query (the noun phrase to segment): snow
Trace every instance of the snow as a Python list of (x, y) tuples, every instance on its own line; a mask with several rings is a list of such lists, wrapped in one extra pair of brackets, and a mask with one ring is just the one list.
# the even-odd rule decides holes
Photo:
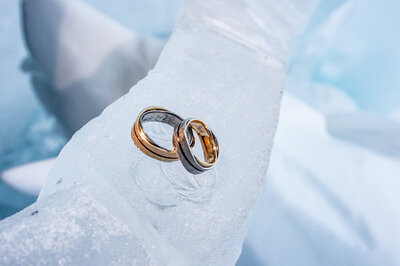
[[(268, 163), (277, 121), (290, 47), (314, 5), (314, 1), (289, 1), (271, 2), (257, 1), (249, 5), (244, 2), (219, 1), (211, 4), (199, 0), (183, 2), (181, 14), (172, 36), (163, 50), (155, 68), (127, 94), (106, 108), (100, 116), (92, 120), (75, 134), (60, 154), (44, 185), (37, 202), (22, 212), (0, 222), (0, 262), (8, 264), (19, 262), (41, 264), (153, 264), (157, 265), (202, 264), (233, 265), (239, 256), (251, 213), (261, 189)], [(209, 125), (218, 138), (221, 149), (221, 158), (215, 171), (207, 173), (215, 183), (198, 182), (203, 200), (193, 200), (189, 192), (177, 202), (164, 201), (176, 190), (175, 186), (153, 186), (158, 193), (150, 193), (137, 182), (145, 177), (150, 179), (167, 178), (176, 181), (182, 177), (202, 179), (202, 175), (194, 177), (187, 173), (179, 163), (169, 165), (170, 176), (156, 170), (166, 163), (150, 160), (152, 167), (138, 167), (136, 163), (146, 158), (133, 144), (130, 138), (130, 129), (138, 113), (144, 108), (151, 105), (163, 106), (184, 117), (198, 117)], [(72, 14), (86, 16), (85, 21), (97, 20), (96, 14), (89, 12)], [(60, 31), (60, 33), (79, 33), (80, 27), (76, 27), (75, 31)], [(57, 5), (67, 10), (75, 4)], [(71, 60), (65, 63), (64, 67), (70, 67)], [(30, 2), (41, 5), (42, 1)], [(62, 41), (63, 35), (55, 36)]]
[[(313, 22), (294, 56), (282, 103), (278, 129), (265, 184), (262, 188), (262, 175), (245, 182), (254, 175), (244, 163), (237, 163), (236, 152), (231, 150), (221, 172), (220, 167), (199, 177), (190, 176), (177, 163), (163, 164), (138, 154), (131, 158), (132, 148), (127, 136), (116, 132), (122, 127), (128, 129), (134, 118), (132, 94), (122, 99), (89, 125), (93, 131), (80, 133), (66, 149), (46, 185), (39, 201), (22, 212), (0, 223), (0, 262), (7, 264), (64, 264), (187, 264), (195, 259), (198, 264), (233, 264), (248, 225), (249, 229), (238, 265), (400, 265), (398, 252), (400, 245), (398, 193), (400, 186), (397, 176), (399, 166), (397, 137), (399, 129), (395, 97), (389, 107), (393, 119), (372, 112), (386, 109), (374, 97), (385, 99), (392, 94), (397, 76), (392, 74), (394, 81), (383, 90), (374, 90), (375, 85), (361, 86), (368, 66), (355, 76), (353, 69), (342, 69), (348, 65), (361, 66), (357, 61), (369, 56), (374, 58), (383, 45), (389, 54), (394, 50), (387, 40), (376, 38), (375, 51), (355, 57), (354, 51), (345, 50), (356, 40), (369, 46), (370, 38), (358, 33), (360, 17), (374, 9), (381, 13), (390, 7), (387, 2), (373, 5), (363, 4), (360, 12), (354, 12), (360, 1), (334, 1), (312, 16)], [(131, 93), (153, 98), (144, 92), (136, 94), (136, 89), (157, 93), (166, 86), (178, 89), (165, 103), (174, 111), (187, 109), (168, 102), (183, 89), (186, 79), (215, 89), (219, 98), (229, 97), (230, 117), (238, 113), (237, 108), (254, 100), (244, 94), (227, 96), (221, 85), (215, 86), (212, 80), (217, 79), (225, 86), (226, 80), (233, 79), (228, 85), (234, 94), (240, 90), (233, 83), (241, 80), (237, 77), (228, 77), (238, 60), (230, 59), (223, 68), (216, 64), (204, 65), (201, 56), (212, 52), (199, 51), (197, 45), (208, 46), (201, 39), (219, 40), (214, 34), (204, 33), (205, 29), (197, 23), (201, 20), (212, 31), (249, 48), (261, 57), (287, 54), (289, 45), (274, 46), (270, 43), (277, 43), (273, 36), (282, 34), (281, 42), (293, 36), (289, 29), (286, 34), (277, 30), (275, 16), (253, 20), (243, 16), (241, 8), (256, 18), (263, 13), (279, 10), (280, 5), (266, 3), (263, 7), (257, 0), (247, 4), (233, 4), (228, 15), (218, 18), (220, 6), (206, 16), (201, 3), (194, 8), (202, 15), (179, 22), (184, 31), (199, 30), (202, 35), (197, 38), (192, 35), (182, 35), (182, 29), (178, 28), (162, 57), (163, 61), (143, 83), (133, 88)], [(54, 121), (40, 114), (25, 135), (29, 137), (19, 148), (1, 159), (17, 164), (33, 158), (31, 152), (42, 158), (48, 150), (56, 150), (62, 143), (54, 133)], [(2, 174), (3, 180), (20, 190), (36, 194), (52, 162), (44, 161), (15, 168)], [(169, 35), (171, 25), (163, 22), (138, 26), (147, 20), (143, 15), (128, 17), (117, 4), (112, 9), (103, 1), (88, 1), (130, 28), (164, 37)], [(231, 134), (237, 130), (208, 116), (207, 121), (228, 144), (232, 140), (223, 133), (229, 128)], [(378, 26), (371, 33), (379, 36), (377, 29), (393, 27), (389, 19), (368, 21)], [(154, 126), (150, 128), (161, 142), (168, 139), (168, 132)], [(343, 73), (353, 73), (357, 84), (350, 86), (342, 80)], [(107, 123), (127, 111), (125, 124), (121, 126)], [(221, 77), (202, 75), (212, 67), (220, 69)], [(261, 195), (250, 220), (247, 216), (261, 188)], [(223, 187), (233, 182), (228, 188), (242, 194), (226, 196)], [(258, 64), (269, 67), (284, 61), (278, 59)], [(195, 105), (197, 116), (202, 119), (208, 113)], [(189, 66), (197, 70), (196, 77), (184, 71)], [(338, 61), (331, 54), (345, 54), (347, 59)], [(370, 75), (373, 80), (391, 80), (384, 76)], [(101, 56), (93, 55), (92, 63), (101, 64)], [(234, 58), (247, 56), (238, 48)], [(241, 133), (250, 126), (239, 122)], [(239, 200), (246, 188), (251, 195)], [(238, 167), (244, 167), (246, 171), (239, 178)], [(182, 79), (175, 78), (177, 71), (187, 76)], [(222, 41), (218, 41), (219, 47), (232, 47)], [(230, 163), (236, 163), (236, 168), (226, 170)], [(363, 88), (362, 93), (351, 94), (357, 88)], [(166, 11), (149, 12), (153, 17)], [(223, 208), (217, 203), (231, 200)], [(265, 158), (260, 155), (259, 164), (265, 164)], [(153, 4), (150, 0), (145, 6), (151, 10)], [(71, 29), (63, 32), (75, 35), (76, 31)], [(200, 97), (204, 90), (194, 87)], [(245, 111), (238, 117), (249, 119)], [(185, 47), (185, 51), (176, 51), (175, 47)], [(124, 165), (121, 172), (116, 170), (117, 165)], [(264, 105), (256, 114), (265, 112)], [(296, 15), (296, 8), (287, 14)], [(387, 62), (393, 64), (397, 56)], [(213, 116), (221, 111), (213, 109)], [(120, 139), (119, 146), (111, 148)], [(220, 229), (224, 223), (231, 226)], [(218, 53), (229, 52), (221, 48)], [(232, 230), (232, 223), (238, 226)], [(74, 10), (70, 15), (77, 16)]]
[(280, 118), (266, 184), (249, 230), (244, 249), (249, 254), (253, 254), (257, 261), (256, 265), (343, 265), (397, 265), (400, 260), (398, 255), (400, 234), (400, 209), (396, 199), (400, 186), (398, 175), (400, 171), (400, 160), (395, 157), (390, 157), (331, 136), (325, 126), (325, 117), (287, 92), (283, 98)]
[[(371, 1), (338, 1), (323, 2), (312, 17), (311, 24), (298, 42), (292, 58), (275, 141), (264, 189), (249, 230), (238, 265), (400, 265), (398, 251), (400, 247), (398, 193), (400, 186), (398, 175), (400, 169), (399, 152), (399, 121), (396, 117), (398, 102), (398, 59), (398, 35), (380, 36), (396, 30), (399, 18), (390, 14), (398, 9), (398, 2), (392, 1), (375, 2)], [(382, 62), (388, 62), (385, 66), (381, 66)]]

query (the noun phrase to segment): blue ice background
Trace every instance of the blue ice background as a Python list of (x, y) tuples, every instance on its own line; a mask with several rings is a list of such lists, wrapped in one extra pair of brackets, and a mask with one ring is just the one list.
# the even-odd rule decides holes
[[(289, 70), (291, 79), (299, 79), (299, 87), (291, 86), (289, 90), (308, 103), (313, 95), (304, 84), (314, 83), (331, 85), (346, 93), (355, 101), (360, 109), (382, 116), (389, 116), (399, 108), (400, 99), (399, 78), (400, 37), (398, 29), (399, 21), (400, 2), (393, 0), (376, 1), (368, 0), (351, 1), (334, 0), (322, 2), (313, 16), (309, 26), (296, 45)], [(0, 165), (0, 172), (10, 167), (41, 159), (56, 156), (67, 141), (54, 118), (44, 110), (30, 86), (29, 76), (23, 72), (24, 60), (28, 54), (24, 46), (20, 27), (19, 2), (9, 0), (0, 2)], [(86, 0), (91, 4), (128, 27), (141, 33), (167, 39), (171, 32), (179, 5), (178, 0), (162, 1), (158, 0), (142, 1), (118, 0), (118, 4), (105, 0)], [(35, 197), (23, 194), (0, 182), (0, 219), (9, 216), (33, 202)], [(328, 36), (321, 34), (320, 24), (330, 22), (332, 13), (342, 8), (347, 8), (344, 17), (335, 30), (328, 32)]]
[[(292, 58), (292, 63), (289, 73), (293, 77), (293, 68), (301, 65), (303, 70), (297, 79), (306, 79), (313, 83), (331, 85), (344, 92), (354, 100), (358, 107), (363, 111), (374, 113), (379, 116), (391, 116), (394, 112), (398, 113), (400, 104), (400, 77), (399, 73), (400, 65), (400, 33), (399, 29), (400, 23), (400, 2), (395, 0), (374, 1), (370, 0), (339, 0), (329, 1), (323, 0), (312, 17), (310, 24), (298, 42)], [(291, 88), (291, 92), (302, 98), (307, 97), (304, 88)], [(340, 22), (336, 23), (332, 16), (334, 12), (343, 14)], [(347, 12), (339, 12), (338, 9), (345, 10)], [(329, 22), (332, 26), (326, 26)]]
[[(22, 33), (19, 1), (0, 1), (0, 132), (0, 172), (12, 167), (38, 160), (57, 156), (67, 140), (54, 117), (45, 110), (39, 101), (31, 86), (28, 73), (30, 66), (28, 58), (29, 54), (25, 46)], [(163, 1), (155, 0), (138, 1), (120, 0), (111, 2), (107, 0), (85, 0), (90, 4), (127, 27), (142, 34), (154, 36), (165, 40), (170, 35), (179, 9), (180, 0), (167, 0)], [(36, 197), (19, 192), (0, 180), (0, 219), (10, 216), (34, 202)]]

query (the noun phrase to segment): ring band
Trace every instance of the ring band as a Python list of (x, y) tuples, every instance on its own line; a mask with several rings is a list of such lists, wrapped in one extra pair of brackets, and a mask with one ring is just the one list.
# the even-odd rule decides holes
[[(199, 174), (205, 171), (210, 169), (217, 163), (219, 156), (219, 147), (217, 139), (211, 130), (201, 121), (197, 119), (188, 118), (184, 120), (175, 126), (173, 140), (174, 147), (183, 165), (190, 173), (195, 174)], [(203, 150), (205, 160), (203, 161), (199, 159), (194, 155), (192, 154), (191, 147), (187, 133), (187, 132), (191, 132), (192, 128), (197, 134), (200, 140)]]
[[(179, 116), (164, 108), (160, 107), (148, 107), (139, 114), (131, 130), (131, 137), (136, 146), (144, 153), (150, 157), (158, 160), (170, 162), (180, 160), (186, 170), (193, 174), (199, 174), (210, 169), (215, 166), (219, 158), (219, 145), (217, 139), (211, 130), (200, 120), (191, 118), (183, 119)], [(160, 146), (151, 139), (144, 130), (142, 125), (147, 122), (160, 122), (172, 126), (174, 130), (172, 141), (174, 150), (170, 150)], [(203, 150), (204, 160), (200, 159), (192, 153), (192, 149), (195, 143), (195, 138), (193, 134), (193, 129), (196, 133), (200, 141)]]
[[(150, 137), (148, 137), (143, 128), (143, 123), (154, 121), (164, 123), (171, 126), (175, 128), (178, 125), (184, 120), (181, 117), (164, 108), (160, 107), (148, 107), (141, 112), (137, 118), (132, 128), (131, 133), (131, 137), (136, 146), (143, 152), (147, 155), (155, 159), (163, 161), (174, 161), (179, 160), (179, 156), (177, 154), (175, 150), (169, 150), (160, 146), (153, 141)], [(189, 144), (192, 148), (194, 145), (194, 137), (191, 130), (186, 132), (189, 136), (190, 142)]]

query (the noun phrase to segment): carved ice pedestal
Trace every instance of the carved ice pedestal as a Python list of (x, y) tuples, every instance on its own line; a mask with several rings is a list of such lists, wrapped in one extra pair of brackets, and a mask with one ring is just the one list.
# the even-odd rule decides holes
[[(244, 2), (195, 0), (184, 1), (174, 33), (163, 50), (155, 68), (127, 94), (106, 108), (100, 116), (94, 119), (76, 133), (60, 154), (36, 203), (18, 214), (0, 222), (0, 264), (13, 264), (118, 264), (158, 265), (197, 264), (233, 265), (240, 254), (247, 227), (249, 215), (260, 192), (267, 167), (278, 116), (281, 94), (285, 82), (286, 64), (291, 44), (313, 5), (313, 1), (262, 1)], [(130, 137), (131, 126), (139, 112), (147, 106), (163, 106), (184, 117), (198, 117), (207, 123), (218, 137), (221, 150), (219, 164), (215, 169), (197, 177), (189, 175), (179, 163), (166, 164), (148, 158), (135, 147)], [(161, 140), (169, 134), (162, 129), (152, 128)]]

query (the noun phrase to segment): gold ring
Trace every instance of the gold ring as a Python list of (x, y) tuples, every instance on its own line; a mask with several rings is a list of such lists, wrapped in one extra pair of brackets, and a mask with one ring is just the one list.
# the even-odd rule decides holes
[[(148, 107), (141, 112), (138, 116), (132, 128), (131, 133), (131, 137), (136, 146), (144, 153), (150, 157), (158, 160), (165, 161), (173, 161), (180, 160), (175, 150), (170, 150), (160, 146), (153, 141), (145, 132), (142, 125), (143, 123), (152, 121), (157, 122), (161, 122), (169, 125), (174, 127), (184, 120), (177, 115), (166, 109), (161, 107)], [(193, 148), (194, 142), (194, 137), (191, 131), (186, 133), (189, 133), (190, 144)]]
[[(131, 137), (136, 146), (144, 153), (150, 157), (158, 160), (170, 162), (180, 160), (186, 170), (193, 174), (199, 174), (210, 169), (215, 166), (219, 158), (219, 145), (216, 137), (211, 130), (207, 127), (205, 123), (197, 119), (189, 118), (184, 120), (179, 116), (164, 108), (160, 107), (148, 107), (139, 114), (131, 130)], [(174, 150), (170, 150), (160, 146), (151, 139), (144, 131), (143, 126), (147, 122), (160, 122), (174, 127), (174, 131), (172, 139)], [(195, 142), (193, 131), (197, 133), (203, 150), (204, 160), (200, 159), (191, 152)]]

